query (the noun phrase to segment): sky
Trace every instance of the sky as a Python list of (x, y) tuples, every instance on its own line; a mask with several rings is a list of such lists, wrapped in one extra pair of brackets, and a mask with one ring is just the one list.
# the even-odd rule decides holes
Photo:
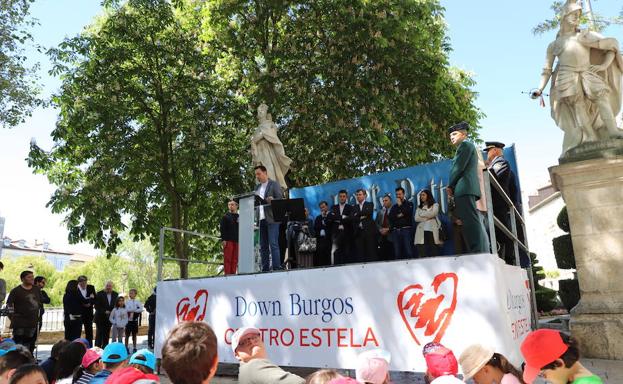
[[(540, 22), (553, 16), (549, 0), (528, 0), (521, 2), (502, 0), (441, 0), (445, 13), (451, 47), (450, 63), (472, 73), (476, 82), (474, 89), (479, 94), (476, 104), (487, 115), (481, 122), (480, 137), (484, 140), (498, 141), (516, 145), (521, 185), (525, 195), (545, 185), (549, 179), (548, 168), (556, 164), (561, 151), (562, 133), (550, 117), (549, 106), (544, 108), (523, 93), (538, 86), (547, 46), (555, 37), (555, 30), (538, 37), (532, 34), (531, 29)], [(39, 109), (22, 126), (9, 130), (0, 128), (0, 216), (6, 218), (4, 235), (14, 239), (48, 241), (52, 249), (97, 254), (89, 244), (68, 245), (67, 231), (62, 224), (63, 215), (53, 214), (46, 205), (54, 189), (43, 175), (34, 175), (25, 162), (32, 137), (42, 148), (50, 148), (52, 144), (50, 136), (57, 118), (57, 111), (50, 109)], [(31, 13), (41, 24), (32, 31), (37, 44), (52, 48), (66, 37), (75, 36), (101, 12), (99, 0), (35, 0)], [(46, 74), (51, 66), (46, 56), (29, 49), (31, 61), (40, 61), (44, 95), (48, 96), (58, 89), (61, 81)], [(604, 15), (617, 15), (621, 10), (621, 0), (593, 0), (593, 10)], [(623, 40), (623, 27), (615, 26), (604, 31), (605, 35)]]

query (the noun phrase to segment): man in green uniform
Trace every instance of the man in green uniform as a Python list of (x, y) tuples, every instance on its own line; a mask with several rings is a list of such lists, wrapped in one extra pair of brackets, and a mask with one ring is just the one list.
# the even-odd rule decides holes
[(488, 252), (486, 236), (476, 208), (476, 202), (480, 197), (480, 188), (478, 174), (478, 157), (475, 146), (466, 140), (469, 126), (465, 121), (448, 128), (451, 143), (457, 148), (450, 173), (449, 184), (447, 188), (448, 195), (454, 197), (455, 205), (454, 215), (462, 222), (466, 253), (481, 253)]

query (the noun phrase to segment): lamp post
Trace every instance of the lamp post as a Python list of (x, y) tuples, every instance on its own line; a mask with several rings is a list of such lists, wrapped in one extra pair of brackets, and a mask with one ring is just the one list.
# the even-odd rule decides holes
[(128, 276), (127, 272), (123, 272), (125, 273), (122, 273), (122, 277), (123, 287), (122, 285), (123, 291), (123, 295), (125, 296), (127, 294), (126, 289), (126, 285)]

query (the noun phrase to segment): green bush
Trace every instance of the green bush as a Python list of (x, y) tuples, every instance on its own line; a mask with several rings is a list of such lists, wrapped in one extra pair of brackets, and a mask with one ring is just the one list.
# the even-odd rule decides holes
[(561, 236), (557, 237), (552, 240), (555, 257), (558, 268), (563, 269), (575, 269), (576, 267), (574, 253), (571, 236), (570, 234), (566, 234)]
[(536, 300), (537, 304), (537, 310), (540, 312), (550, 312), (558, 306), (558, 301), (556, 300), (557, 292), (554, 290), (545, 287), (539, 286), (535, 291)]
[(558, 292), (561, 300), (565, 308), (569, 311), (578, 304), (580, 297), (579, 283), (577, 279), (568, 279), (564, 280), (559, 280), (559, 290)]
[(567, 233), (571, 232), (570, 231), (570, 227), (568, 214), (566, 205), (564, 206), (558, 215), (557, 220), (557, 224), (561, 230), (562, 230)]

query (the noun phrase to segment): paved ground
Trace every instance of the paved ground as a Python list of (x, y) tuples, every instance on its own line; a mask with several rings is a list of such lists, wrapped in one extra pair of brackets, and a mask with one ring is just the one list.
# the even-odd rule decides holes
[[(591, 359), (583, 359), (582, 363), (590, 370), (601, 377), (606, 384), (619, 384), (623, 383), (623, 361)], [(218, 375), (211, 382), (215, 384), (225, 384), (236, 383), (237, 368), (235, 365), (228, 364), (219, 366)], [(414, 384), (425, 383), (421, 373), (403, 372), (392, 372), (392, 384)], [(38, 351), (38, 359), (45, 360), (50, 355), (51, 345), (40, 345)], [(306, 368), (292, 368), (291, 371), (304, 377), (313, 370)], [(137, 348), (147, 348), (146, 336), (139, 336)], [(165, 384), (171, 384), (165, 375), (161, 375), (161, 382)], [(354, 377), (354, 371), (345, 371), (342, 373)]]

